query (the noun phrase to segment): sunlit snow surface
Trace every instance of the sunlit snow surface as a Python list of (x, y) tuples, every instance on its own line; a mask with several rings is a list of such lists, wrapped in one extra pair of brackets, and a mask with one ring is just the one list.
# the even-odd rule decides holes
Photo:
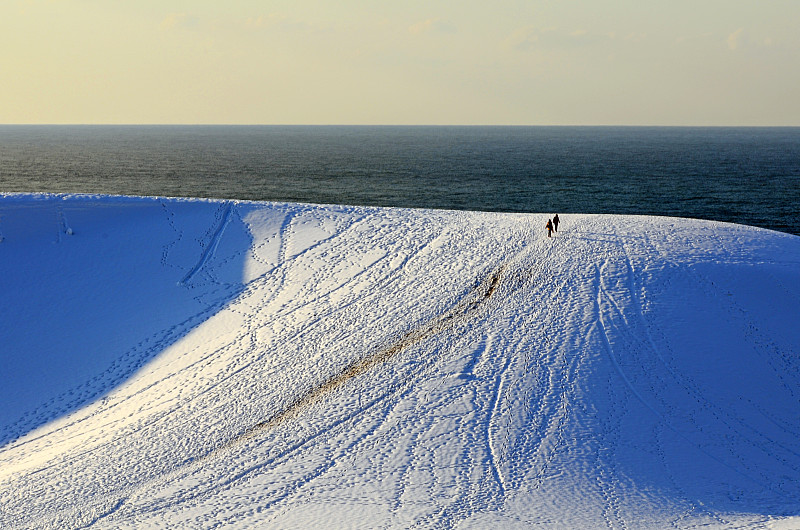
[(158, 527), (391, 528), (715, 528), (800, 528), (800, 237), (716, 222), (632, 216), (563, 215), (559, 232), (549, 240), (543, 229), (547, 216), (245, 202), (78, 196), (0, 195), (0, 528)]

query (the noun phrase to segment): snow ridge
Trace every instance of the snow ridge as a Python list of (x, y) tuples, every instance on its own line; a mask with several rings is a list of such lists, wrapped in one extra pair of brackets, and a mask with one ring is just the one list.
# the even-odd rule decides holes
[[(553, 239), (544, 235), (545, 216), (198, 200), (15, 195), (0, 200), (3, 235), (0, 283), (7, 302), (0, 306), (0, 397), (0, 528), (234, 527), (639, 528), (793, 528), (800, 518), (800, 438), (796, 424), (800, 378), (800, 237), (721, 223), (631, 216), (565, 215)], [(74, 233), (53, 245), (53, 219), (60, 234)]]
[(417, 344), (436, 334), (446, 332), (470, 317), (481, 308), (495, 293), (500, 282), (503, 267), (479, 285), (475, 292), (446, 313), (433, 319), (433, 321), (420, 328), (407, 332), (394, 343), (352, 363), (339, 373), (309, 390), (288, 406), (268, 419), (252, 426), (219, 449), (226, 449), (249, 439), (259, 431), (273, 427), (283, 422), (294, 418), (311, 404), (317, 401), (323, 396), (338, 389), (355, 377), (359, 377), (379, 364), (387, 362), (404, 350)]

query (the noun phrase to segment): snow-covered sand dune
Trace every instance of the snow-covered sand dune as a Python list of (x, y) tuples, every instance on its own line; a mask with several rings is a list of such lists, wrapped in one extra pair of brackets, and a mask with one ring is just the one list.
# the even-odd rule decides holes
[(629, 216), (568, 215), (554, 239), (544, 237), (545, 216), (285, 204), (116, 197), (4, 195), (0, 205), (0, 528), (160, 527), (396, 528), (585, 528), (800, 527), (800, 237), (717, 222)]

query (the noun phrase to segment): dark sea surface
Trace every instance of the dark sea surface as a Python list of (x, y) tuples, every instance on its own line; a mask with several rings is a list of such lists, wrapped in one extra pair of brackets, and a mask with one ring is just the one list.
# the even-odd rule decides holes
[(338, 204), (543, 213), (611, 213), (676, 216), (726, 221), (769, 228), (800, 235), (800, 128), (545, 127), (269, 126), (17, 126), (0, 126), (0, 192), (48, 192), (227, 198)]

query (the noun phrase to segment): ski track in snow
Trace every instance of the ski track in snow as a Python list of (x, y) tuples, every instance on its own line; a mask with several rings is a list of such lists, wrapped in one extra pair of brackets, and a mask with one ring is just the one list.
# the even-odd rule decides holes
[[(0, 528), (236, 527), (477, 528), (487, 527), (626, 528), (758, 528), (800, 525), (800, 445), (796, 417), (800, 387), (797, 331), (782, 314), (800, 309), (800, 244), (795, 237), (718, 223), (663, 218), (567, 215), (552, 240), (542, 236), (545, 216), (216, 201), (156, 200), (151, 219), (152, 271), (165, 286), (159, 296), (186, 299), (170, 325), (154, 323), (76, 387), (31, 404), (1, 430), (12, 434), (0, 449)], [(78, 264), (87, 250), (113, 248), (90, 221), (102, 198), (55, 197), (51, 211), (58, 225), (57, 247), (42, 237), (42, 252)], [(19, 251), (15, 211), (3, 219), (2, 253)], [(742, 271), (759, 270), (765, 294), (780, 298), (783, 308), (763, 303)], [(119, 199), (119, 240), (130, 240), (137, 222), (125, 225), (126, 205), (137, 206), (137, 199)], [(61, 273), (57, 264), (43, 261), (32, 269), (44, 279)], [(47, 198), (36, 198), (36, 212), (50, 208)], [(130, 256), (144, 253), (131, 242)]]
[(198, 262), (184, 277), (180, 282), (180, 286), (188, 283), (191, 278), (213, 257), (222, 235), (230, 219), (233, 206), (231, 203), (225, 203), (219, 207), (221, 211), (220, 217), (221, 217), (218, 225), (205, 248)]

